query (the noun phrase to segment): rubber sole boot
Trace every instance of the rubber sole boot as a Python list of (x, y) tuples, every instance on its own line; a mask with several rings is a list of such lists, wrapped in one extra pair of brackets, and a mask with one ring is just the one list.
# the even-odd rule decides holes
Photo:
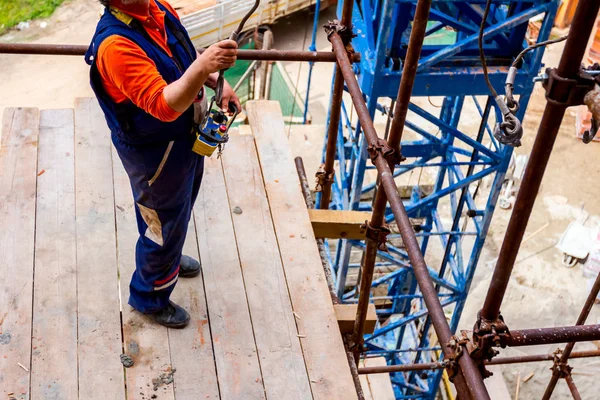
[(201, 266), (200, 262), (186, 255), (182, 255), (180, 263), (179, 277), (188, 278), (195, 277), (199, 275), (201, 270)]
[(180, 329), (186, 327), (190, 320), (190, 316), (187, 311), (178, 305), (170, 301), (168, 306), (164, 309), (151, 313), (145, 314), (157, 323), (163, 326), (170, 328)]

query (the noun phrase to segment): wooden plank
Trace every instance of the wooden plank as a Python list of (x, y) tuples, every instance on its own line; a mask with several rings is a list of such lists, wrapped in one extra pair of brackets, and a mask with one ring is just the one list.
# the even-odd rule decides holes
[(494, 366), (486, 366), (493, 374), (484, 381), (486, 388), (492, 400), (511, 400), (513, 397), (509, 391), (506, 382), (502, 373), (502, 367), (498, 365)]
[[(207, 306), (202, 275), (191, 279), (180, 279), (171, 297), (173, 301), (185, 308), (191, 316), (190, 327), (183, 329), (169, 329), (169, 338), (172, 364), (178, 369), (175, 375), (175, 396), (177, 400), (201, 400), (219, 399), (219, 392)], [(189, 225), (183, 253), (199, 260), (198, 245), (193, 215)]]
[(171, 368), (171, 361), (167, 329), (154, 323), (127, 304), (129, 296), (129, 282), (136, 267), (135, 262), (135, 249), (139, 234), (137, 228), (133, 197), (128, 177), (114, 147), (112, 153), (115, 205), (117, 245), (117, 257), (119, 270), (122, 308), (122, 329), (125, 353), (133, 359), (134, 366), (126, 369), (126, 386), (128, 398), (149, 398), (154, 394), (165, 400), (174, 399), (173, 385), (160, 385), (157, 391), (154, 390), (153, 380), (158, 379), (160, 375)]
[[(369, 385), (367, 375), (359, 375), (359, 380), (364, 397), (365, 400), (373, 400), (373, 399)], [(360, 360), (359, 361), (359, 367), (364, 367), (364, 360), (362, 359)]]
[[(353, 332), (358, 306), (357, 304), (334, 304), (334, 308), (341, 334), (349, 334)], [(373, 333), (377, 320), (376, 310), (374, 304), (369, 304), (365, 326), (365, 334)]]
[(276, 239), (253, 137), (232, 134), (223, 157), (223, 165), (228, 193), (230, 208), (240, 207), (242, 213), (233, 213), (233, 222), (251, 316), (266, 394), (269, 399), (312, 399), (311, 391), (285, 277)]
[(2, 127), (2, 143), (0, 149), (0, 224), (0, 394), (6, 399), (11, 392), (23, 398), (29, 398), (30, 385), (32, 318), (32, 300), (33, 290), (36, 184), (39, 124), (39, 110), (34, 108), (9, 108), (4, 111)]
[(367, 400), (373, 400), (373, 395), (372, 397), (367, 377), (366, 375), (359, 375), (359, 379), (361, 387), (363, 391), (364, 399)]
[(236, 399), (265, 399), (265, 395), (245, 291), (240, 265), (224, 179), (220, 160), (214, 157), (205, 159), (205, 171), (199, 197), (194, 208), (194, 213), (198, 237), (199, 248), (202, 259), (204, 281), (220, 392), (222, 400)]
[(125, 399), (123, 368), (119, 358), (122, 350), (118, 277), (116, 253), (115, 223), (110, 133), (96, 99), (76, 99), (75, 114), (75, 165), (77, 253), (79, 368), (79, 399)]
[(316, 238), (321, 238), (348, 239), (365, 240), (365, 231), (363, 224), (371, 219), (371, 213), (357, 211), (335, 210), (308, 209), (309, 215), (314, 232)]
[(294, 311), (301, 317), (297, 321), (299, 333), (306, 337), (300, 338), (314, 397), (318, 399), (352, 399), (357, 397), (328, 289), (306, 206), (301, 191), (285, 132), (283, 120), (279, 104), (273, 101), (252, 101), (247, 104), (248, 117), (254, 134), (273, 221)]
[(74, 118), (72, 109), (66, 110), (46, 110), (41, 112), (40, 117), (36, 220), (34, 310), (33, 325), (31, 383), (32, 399), (76, 399), (78, 395), (77, 350), (77, 296), (74, 156)]
[[(394, 400), (396, 399), (390, 379), (390, 374), (371, 374), (366, 376), (368, 381), (371, 394), (373, 400)], [(367, 367), (374, 367), (387, 365), (384, 357), (365, 358), (364, 365)]]

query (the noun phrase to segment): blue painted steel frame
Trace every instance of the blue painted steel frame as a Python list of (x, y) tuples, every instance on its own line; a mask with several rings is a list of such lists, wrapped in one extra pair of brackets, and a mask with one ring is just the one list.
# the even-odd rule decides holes
[[(413, 92), (413, 97), (442, 96), (443, 102), (438, 115), (426, 107), (412, 103), (406, 125), (416, 138), (402, 141), (402, 153), (408, 159), (393, 172), (399, 179), (417, 171), (426, 171), (435, 178), (428, 192), (417, 185), (410, 187), (411, 195), (404, 200), (407, 212), (413, 220), (432, 279), (438, 290), (441, 303), (449, 313), (452, 331), (456, 330), (502, 186), (513, 149), (498, 143), (491, 133), (499, 114), (484, 82), (477, 51), (477, 36), (485, 0), (434, 0), (426, 39)], [(429, 362), (439, 358), (439, 350), (427, 318), (427, 311), (398, 234), (391, 234), (389, 252), (379, 254), (372, 289), (378, 293), (374, 296), (380, 321), (374, 333), (365, 337), (368, 355), (383, 355), (390, 364)], [(371, 116), (385, 108), (377, 102), (382, 98), (396, 98), (416, 0), (364, 0), (355, 3), (353, 13), (354, 49), (362, 54), (361, 62), (354, 67)], [(525, 36), (530, 18), (543, 15), (538, 40), (546, 40), (550, 34), (557, 8), (557, 0), (493, 0), (484, 35), (484, 44), (492, 84), (501, 94), (510, 62), (525, 47)], [(343, 103), (338, 135), (337, 164), (330, 209), (370, 210), (374, 185), (365, 145), (359, 122), (352, 119), (347, 105)], [(345, 303), (357, 302), (357, 291), (346, 286), (348, 273), (360, 269), (360, 253), (365, 247), (364, 241), (340, 240), (328, 256), (335, 277), (338, 294)], [(418, 373), (393, 373), (391, 377), (397, 398), (433, 399), (439, 386), (442, 371), (427, 371)], [(532, 78), (540, 71), (544, 48), (529, 52), (517, 76), (514, 89), (522, 105), (518, 117), (523, 118), (533, 87)], [(459, 120), (468, 108), (482, 119), (478, 130), (465, 129)], [(449, 43), (434, 43), (434, 37), (443, 31), (452, 30)], [(483, 189), (478, 184), (488, 176), (492, 183), (489, 189)], [(388, 209), (385, 219), (393, 225), (393, 216)], [(338, 2), (338, 16), (342, 5)]]

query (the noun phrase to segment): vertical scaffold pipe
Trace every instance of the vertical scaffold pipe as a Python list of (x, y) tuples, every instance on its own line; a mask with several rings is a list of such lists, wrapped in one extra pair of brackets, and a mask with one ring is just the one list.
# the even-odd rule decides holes
[[(419, 60), (425, 36), (432, 0), (419, 0), (417, 3), (410, 36), (408, 48), (393, 114), (393, 119), (387, 143), (397, 154), (401, 153), (399, 147), (407, 114)], [(363, 262), (357, 311), (357, 316), (354, 328), (355, 341), (362, 341), (365, 326), (376, 257), (379, 244), (369, 239), (367, 243)], [(370, 224), (372, 228), (379, 229), (384, 221), (387, 198), (384, 190), (377, 190)], [(392, 171), (396, 165), (390, 165)]]
[(570, 373), (569, 373), (565, 376), (565, 380), (568, 386), (574, 400), (582, 400), (582, 398), (574, 382)]
[[(336, 63), (334, 81), (331, 100), (329, 123), (327, 134), (327, 143), (324, 164), (322, 173), (323, 177), (321, 188), (321, 196), (319, 206), (320, 209), (328, 209), (331, 198), (331, 193), (332, 177), (334, 173), (334, 164), (336, 152), (338, 134), (344, 85), (344, 81), (339, 67)], [(344, 0), (342, 11), (342, 15), (341, 24), (349, 29), (352, 29), (351, 22), (354, 3), (353, 0)]]
[[(481, 313), (482, 318), (493, 322), (498, 318), (502, 302), (519, 249), (550, 157), (567, 105), (556, 101), (549, 101), (546, 105), (538, 130), (515, 204), (504, 238), (490, 285)], [(600, 2), (596, 0), (581, 0), (578, 5), (556, 74), (563, 79), (572, 79), (577, 78), (582, 60), (585, 53), (587, 44), (600, 8)]]
[[(389, 200), (404, 243), (436, 331), (446, 356), (451, 356), (455, 351), (447, 346), (452, 335), (430, 277), (413, 230), (401, 200), (398, 195), (392, 172), (395, 165), (385, 162), (389, 171), (385, 177), (379, 167), (380, 179), (385, 190), (377, 190), (370, 227), (380, 228), (383, 224), (387, 199), (391, 191), (395, 195)], [(387, 145), (399, 154), (402, 136), (426, 30), (432, 0), (418, 0), (400, 85), (394, 109), (394, 116)], [(378, 243), (369, 241), (365, 252), (360, 290), (359, 302), (354, 330), (355, 340), (361, 340), (364, 330)], [(490, 399), (481, 376), (473, 360), (467, 356), (459, 359), (461, 370), (455, 383), (459, 392), (463, 384), (467, 386), (472, 398), (479, 399)], [(378, 139), (374, 128), (368, 143), (373, 144)], [(365, 125), (362, 117), (361, 122), (367, 135), (367, 125), (373, 126), (368, 113), (370, 124)], [(360, 101), (364, 106), (364, 102), (353, 97), (354, 102)], [(381, 157), (376, 163), (382, 163)], [(347, 78), (347, 85), (351, 86)]]
[[(452, 334), (430, 276), (414, 232), (396, 186), (391, 168), (386, 159), (382, 155), (372, 158), (374, 164), (378, 171), (382, 187), (390, 203), (390, 207), (396, 220), (418, 283), (445, 356), (451, 359), (457, 359), (457, 373), (453, 380), (461, 398), (466, 399), (489, 400), (490, 398), (476, 364), (467, 352), (463, 352), (459, 357), (450, 342)], [(363, 97), (343, 42), (338, 33), (332, 33), (329, 38), (333, 46), (337, 61), (350, 94), (367, 141), (371, 146), (375, 146), (380, 142)]]
[[(328, 287), (333, 304), (339, 304), (340, 302), (335, 290), (335, 287), (332, 273), (328, 262), (327, 253), (324, 241), (322, 238), (316, 238), (317, 245), (321, 259)], [(314, 209), (314, 202), (307, 179), (307, 175), (304, 166), (303, 159), (297, 156), (294, 160), (299, 178), (303, 195), (304, 195), (306, 204), (308, 209)]]

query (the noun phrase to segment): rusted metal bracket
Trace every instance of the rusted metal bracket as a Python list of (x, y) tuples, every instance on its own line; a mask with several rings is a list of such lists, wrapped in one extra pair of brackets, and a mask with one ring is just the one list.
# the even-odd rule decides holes
[(390, 165), (394, 166), (399, 164), (406, 159), (404, 158), (400, 152), (389, 146), (386, 140), (378, 138), (375, 144), (371, 144), (368, 146), (367, 151), (372, 162), (374, 162), (380, 155), (386, 159)]
[(553, 374), (557, 374), (557, 376), (561, 378), (565, 378), (571, 374), (572, 368), (565, 362), (561, 362), (562, 349), (557, 349), (553, 354), (553, 364), (551, 368), (550, 368)]
[[(557, 349), (553, 355), (553, 366), (549, 369), (551, 369), (553, 378), (557, 379), (561, 378), (565, 380), (574, 400), (581, 400), (582, 398), (572, 377), (572, 370), (573, 368), (569, 366), (566, 360), (563, 360), (562, 353), (561, 349)], [(544, 395), (544, 398), (548, 398), (552, 394), (547, 391)]]
[(356, 337), (353, 333), (349, 333), (342, 336), (347, 346), (348, 350), (352, 352), (354, 355), (359, 354), (361, 354), (364, 350), (364, 338), (362, 337)]
[(378, 228), (373, 227), (369, 221), (365, 221), (365, 224), (361, 225), (361, 229), (365, 230), (366, 239), (378, 243), (378, 250), (386, 252), (389, 251), (386, 244), (387, 240), (387, 235), (391, 232), (387, 225), (385, 224)]
[(548, 78), (544, 80), (543, 85), (546, 91), (546, 98), (549, 103), (568, 107), (584, 104), (584, 99), (587, 93), (594, 89), (595, 81), (594, 77), (588, 75), (582, 68), (577, 78), (573, 79), (565, 78), (558, 76), (557, 69), (551, 68), (547, 68), (546, 73)]
[(352, 53), (354, 51), (350, 45), (351, 40), (358, 35), (352, 33), (352, 26), (348, 27), (344, 25), (337, 19), (332, 21), (328, 21), (328, 23), (324, 25), (324, 28), (328, 38), (334, 33), (337, 33), (340, 37), (343, 43), (347, 50), (347, 52), (350, 48)]
[(453, 381), (455, 377), (459, 371), (459, 367), (458, 360), (463, 354), (464, 349), (468, 347), (470, 341), (467, 334), (463, 331), (460, 336), (455, 335), (451, 336), (450, 340), (448, 341), (447, 346), (453, 350), (452, 355), (448, 357), (444, 360), (445, 366), (447, 370), (450, 381)]
[[(595, 137), (600, 127), (600, 74), (595, 75), (595, 84), (593, 89), (586, 93), (583, 100), (585, 104), (588, 108), (592, 115), (591, 124), (590, 129), (585, 131), (582, 138), (583, 143), (586, 144), (590, 143)], [(596, 63), (590, 67), (589, 67), (587, 71), (600, 71), (600, 64)]]
[(331, 185), (334, 181), (334, 171), (329, 174), (326, 173), (325, 166), (324, 164), (321, 164), (317, 171), (315, 175), (316, 179), (315, 193), (316, 192), (320, 192), (322, 191), (324, 186), (327, 185)]
[(582, 140), (586, 144), (591, 142), (594, 138), (598, 130), (598, 123), (600, 120), (600, 76), (593, 76), (586, 72), (600, 69), (600, 65), (596, 63), (586, 71), (582, 67), (576, 79), (571, 79), (564, 78), (559, 76), (556, 69), (547, 68), (543, 85), (546, 90), (546, 98), (548, 102), (569, 107), (571, 106), (586, 105), (592, 113), (592, 128), (584, 133)]
[(484, 361), (491, 361), (499, 352), (492, 347), (498, 347), (505, 348), (510, 337), (510, 333), (508, 328), (503, 319), (502, 315), (498, 314), (497, 320), (490, 320), (483, 318), (479, 312), (473, 331), (473, 342), (468, 344), (470, 344), (469, 353), (477, 362), (481, 373), (484, 378), (491, 376), (491, 373), (485, 369)]
[(356, 360), (352, 352), (351, 335), (342, 335), (344, 343), (345, 351), (347, 357), (351, 372), (358, 397), (358, 400), (365, 400), (364, 393), (360, 381)]

